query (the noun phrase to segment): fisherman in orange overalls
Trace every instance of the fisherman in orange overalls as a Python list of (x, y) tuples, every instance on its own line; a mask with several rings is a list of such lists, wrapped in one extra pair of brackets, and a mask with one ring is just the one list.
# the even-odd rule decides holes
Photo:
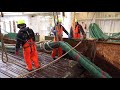
[(70, 32), (71, 39), (72, 38), (77, 39), (81, 39), (81, 32), (82, 34), (84, 39), (86, 36), (86, 35), (84, 31), (82, 26), (79, 24), (77, 19), (75, 19), (75, 29), (72, 28), (74, 27), (71, 27)]
[[(52, 32), (53, 32), (55, 36), (54, 37), (54, 41), (53, 39), (54, 42), (61, 41), (62, 41), (63, 31), (68, 35), (68, 38), (71, 38), (70, 34), (67, 32), (65, 28), (61, 25), (62, 19), (60, 18), (58, 18), (57, 22), (57, 26), (56, 24), (52, 30)], [(62, 48), (58, 47), (60, 48), (54, 49), (53, 50), (51, 55), (54, 60), (55, 60), (56, 53), (58, 50), (58, 57), (62, 56), (63, 50), (62, 52)]]
[(21, 46), (22, 44), (23, 52), (24, 59), (26, 63), (27, 64), (26, 69), (30, 71), (32, 70), (32, 60), (36, 69), (41, 67), (40, 66), (38, 59), (38, 55), (35, 42), (35, 36), (33, 30), (28, 27), (27, 28), (24, 20), (18, 20), (17, 23), (17, 27), (20, 29), (17, 35), (16, 41), (17, 39), (16, 46), (16, 52), (15, 52), (17, 56), (20, 48), (20, 44)]

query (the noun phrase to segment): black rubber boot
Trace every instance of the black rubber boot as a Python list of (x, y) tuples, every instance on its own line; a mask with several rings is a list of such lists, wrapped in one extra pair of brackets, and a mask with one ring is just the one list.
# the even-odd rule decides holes
[(55, 60), (57, 58), (52, 58)]

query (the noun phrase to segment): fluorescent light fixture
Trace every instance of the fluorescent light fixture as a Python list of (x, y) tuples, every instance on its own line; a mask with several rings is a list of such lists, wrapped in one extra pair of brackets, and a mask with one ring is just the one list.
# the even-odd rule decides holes
[(23, 12), (3, 12), (4, 15), (23, 15)]

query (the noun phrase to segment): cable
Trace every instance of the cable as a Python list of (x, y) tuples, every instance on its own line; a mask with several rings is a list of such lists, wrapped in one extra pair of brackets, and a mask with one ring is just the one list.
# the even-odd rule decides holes
[(96, 11), (93, 15), (93, 16), (90, 23), (91, 24), (93, 20), (95, 15), (96, 15)]

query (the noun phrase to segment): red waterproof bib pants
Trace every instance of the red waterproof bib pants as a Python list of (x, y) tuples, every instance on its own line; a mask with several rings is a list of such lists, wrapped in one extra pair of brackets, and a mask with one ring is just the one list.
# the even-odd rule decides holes
[(32, 39), (28, 40), (23, 46), (23, 51), (24, 59), (27, 65), (27, 69), (30, 70), (32, 70), (32, 61), (34, 64), (35, 68), (39, 68), (40, 66), (38, 59), (38, 55), (37, 51), (36, 46)]
[[(62, 52), (62, 48), (58, 47), (60, 48), (53, 49), (52, 54), (51, 55), (53, 59), (55, 57), (56, 55), (58, 51), (58, 57), (62, 56), (63, 50)], [(58, 26), (56, 26), (57, 33), (58, 39), (58, 41), (62, 41), (63, 28), (64, 27), (58, 28)], [(57, 37), (54, 37), (54, 40), (52, 41), (57, 42)]]
[(78, 24), (74, 30), (73, 28), (73, 38), (78, 39), (80, 39), (81, 35), (80, 37), (80, 33), (78, 33), (79, 28)]

